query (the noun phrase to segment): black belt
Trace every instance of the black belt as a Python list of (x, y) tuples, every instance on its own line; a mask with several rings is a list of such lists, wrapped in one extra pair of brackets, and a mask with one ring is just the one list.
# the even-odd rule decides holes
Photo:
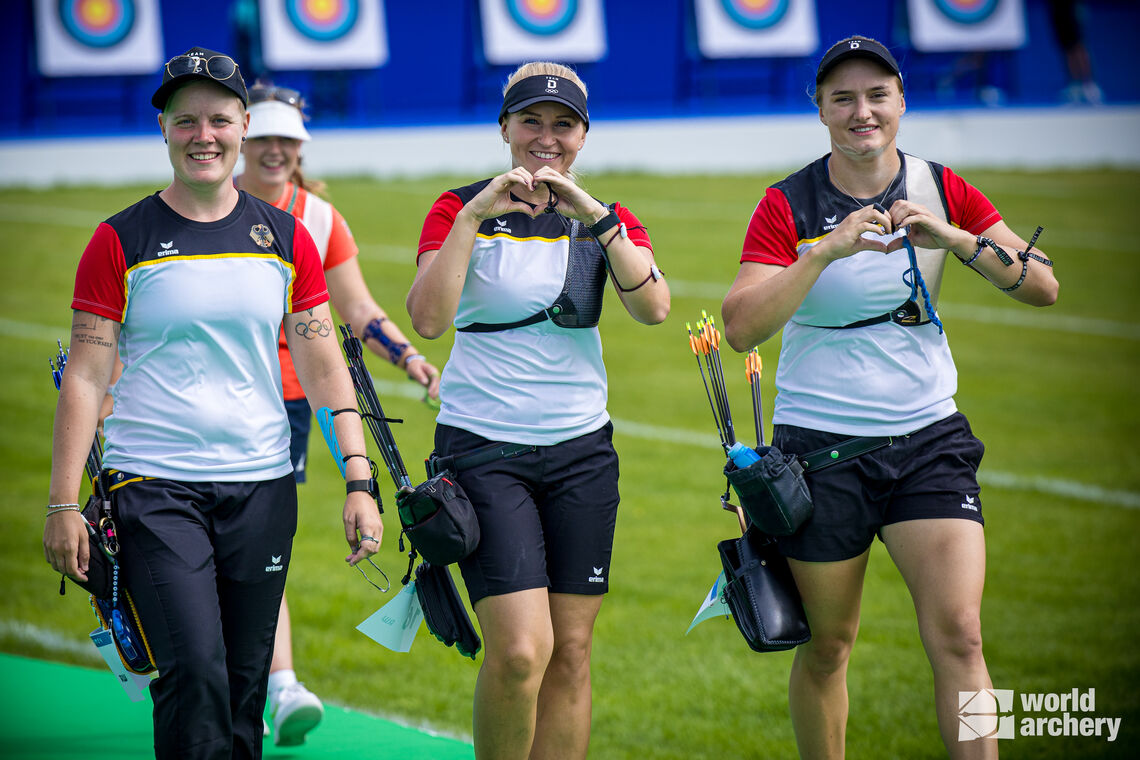
[(494, 443), (468, 452), (440, 457), (433, 453), (427, 461), (428, 473), (429, 478), (444, 470), (450, 470), (454, 473), (464, 470), (468, 470), (495, 460), (512, 458), (537, 450), (537, 446), (517, 443)]
[(796, 457), (805, 472), (816, 471), (883, 447), (893, 445), (893, 437), (855, 437)]

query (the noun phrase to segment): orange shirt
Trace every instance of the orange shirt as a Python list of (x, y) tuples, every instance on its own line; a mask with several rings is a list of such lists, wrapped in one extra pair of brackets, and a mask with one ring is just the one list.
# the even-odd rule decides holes
[[(291, 183), (287, 183), (282, 194), (273, 205), (280, 209), (288, 211), (303, 223), (315, 242), (325, 272), (359, 254), (359, 250), (350, 229), (341, 214), (327, 201)], [(280, 334), (278, 351), (281, 368), (282, 382), (285, 400), (297, 400), (305, 398), (288, 349), (283, 329)]]

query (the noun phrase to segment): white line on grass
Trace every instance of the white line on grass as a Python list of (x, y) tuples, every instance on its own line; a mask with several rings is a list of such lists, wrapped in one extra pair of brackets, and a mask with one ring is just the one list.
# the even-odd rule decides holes
[[(1140, 509), (1140, 493), (1123, 490), (1111, 489), (1070, 480), (1033, 475), (1023, 475), (984, 468), (977, 473), (981, 484), (995, 487), (1023, 490), (1133, 509)], [(637, 438), (710, 448), (720, 448), (719, 440), (712, 436), (687, 430), (653, 425), (615, 418), (613, 422), (618, 436), (626, 434)]]
[[(1124, 490), (1106, 489), (1100, 486), (1041, 476), (1025, 475), (984, 469), (979, 472), (979, 480), (985, 485), (1034, 491), (1051, 495), (1078, 499), (1140, 510), (1140, 494)], [(713, 448), (720, 448), (719, 440), (709, 434), (633, 421), (614, 419), (615, 425), (620, 433), (643, 439)], [(45, 326), (18, 322), (0, 318), (0, 333), (39, 340), (54, 339), (60, 335), (59, 331)], [(421, 386), (410, 382), (398, 382), (373, 378), (375, 387), (383, 393), (420, 401), (424, 395)]]
[[(1070, 333), (1096, 335), (1140, 341), (1140, 325), (1086, 317), (1058, 315), (1029, 309), (1000, 308), (943, 302), (939, 303), (939, 310), (952, 319), (984, 323), (1053, 330)], [(93, 229), (105, 218), (103, 214), (94, 211), (27, 204), (2, 203), (0, 207), (0, 221), (39, 224), (52, 224)], [(669, 279), (671, 292), (678, 297), (713, 299), (719, 304), (727, 292), (729, 284)], [(414, 248), (389, 244), (362, 244), (359, 248), (367, 259), (397, 264), (415, 265)], [(7, 335), (7, 327), (0, 324)]]
[[(1057, 314), (1028, 307), (1014, 308), (991, 307), (941, 301), (937, 311), (953, 320), (957, 320), (1064, 332), (1077, 334), (1104, 336), (1136, 341), (1140, 339), (1140, 325), (1101, 319)], [(681, 280), (669, 278), (670, 293), (677, 297), (715, 300), (714, 307), (719, 310), (719, 305), (728, 291), (728, 284)]]
[[(1023, 475), (984, 468), (978, 473), (980, 484), (1000, 488), (1017, 489), (1133, 509), (1140, 509), (1140, 493), (1116, 489), (1107, 489), (1100, 486), (1056, 478), (1033, 475)], [(613, 422), (618, 435), (627, 435), (640, 439), (713, 449), (721, 449), (719, 440), (712, 434), (615, 418)], [(408, 382), (400, 382), (373, 378), (375, 387), (380, 393), (418, 400), (422, 398), (423, 393), (419, 386)]]
[(58, 632), (36, 626), (25, 622), (9, 620), (0, 620), (0, 637), (10, 637), (22, 642), (39, 646), (54, 652), (65, 652), (93, 662), (103, 662), (101, 657), (90, 640), (82, 641), (66, 637)]
[(6, 337), (41, 342), (50, 341), (54, 349), (56, 340), (62, 340), (66, 343), (70, 336), (70, 326), (55, 328), (39, 324), (23, 322), (0, 317), (0, 334)]

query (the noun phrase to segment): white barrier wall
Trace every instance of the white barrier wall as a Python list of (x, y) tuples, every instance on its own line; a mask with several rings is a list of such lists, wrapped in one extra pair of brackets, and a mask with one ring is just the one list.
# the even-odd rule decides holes
[[(1140, 107), (1109, 107), (912, 112), (904, 116), (898, 142), (901, 149), (953, 167), (1032, 168), (1113, 166), (1140, 167)], [(584, 172), (626, 170), (653, 173), (742, 173), (796, 169), (828, 151), (826, 132), (814, 115), (803, 115), (594, 122), (577, 166)], [(343, 130), (313, 130), (314, 141), (305, 147), (305, 169), (316, 177), (355, 175), (383, 177), (441, 174), (485, 176), (507, 168), (510, 157), (495, 125)], [(153, 137), (23, 140), (0, 142), (0, 186), (47, 186), (59, 184), (114, 184), (169, 181), (171, 172), (157, 128)]]

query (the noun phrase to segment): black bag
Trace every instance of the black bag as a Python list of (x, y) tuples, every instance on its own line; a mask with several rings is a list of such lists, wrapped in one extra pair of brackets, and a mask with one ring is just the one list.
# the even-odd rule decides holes
[(727, 582), (722, 593), (739, 630), (751, 648), (758, 652), (787, 650), (809, 641), (811, 636), (799, 593), (785, 557), (779, 551), (773, 538), (764, 535), (754, 526), (750, 526), (742, 537), (718, 542), (718, 548)]
[(481, 641), (472, 624), (447, 567), (423, 561), (416, 569), (416, 591), (428, 628), (434, 636), (447, 646), (454, 645), (462, 655), (474, 659), (481, 646)]
[[(87, 525), (89, 541), (89, 563), (87, 573), (88, 581), (71, 580), (98, 600), (111, 600), (113, 593), (113, 582), (115, 571), (115, 562), (108, 552), (109, 548), (112, 554), (118, 547), (110, 548), (108, 543), (114, 539), (114, 529), (109, 521), (110, 515), (109, 505), (93, 493), (82, 511), (82, 515)], [(109, 528), (110, 536), (106, 535)]]
[(747, 516), (763, 533), (773, 536), (792, 535), (812, 515), (813, 504), (800, 461), (793, 455), (785, 455), (774, 446), (763, 446), (755, 449), (761, 459), (741, 470), (729, 459), (723, 471), (736, 492)]
[(480, 541), (480, 529), (473, 505), (449, 471), (445, 470), (436, 474), (415, 488), (396, 494), (397, 508), (403, 530), (413, 547), (429, 564), (443, 566), (462, 560), (474, 551)]

